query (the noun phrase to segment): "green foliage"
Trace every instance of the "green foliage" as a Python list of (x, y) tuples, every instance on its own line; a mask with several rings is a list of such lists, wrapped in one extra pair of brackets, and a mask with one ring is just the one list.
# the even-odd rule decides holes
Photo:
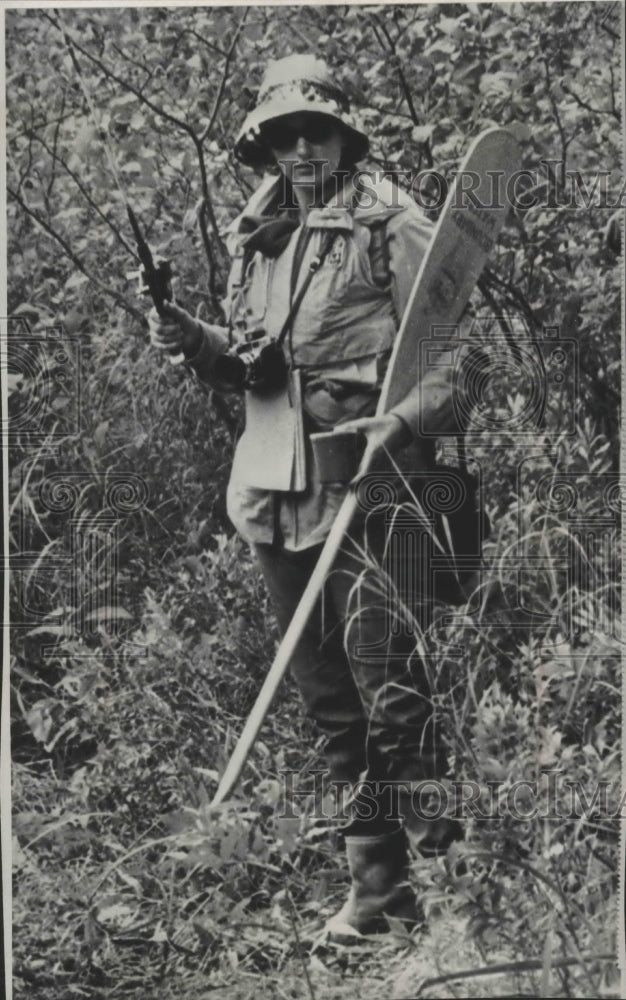
[[(520, 203), (473, 305), (478, 319), (499, 316), (516, 331), (550, 326), (577, 343), (580, 375), (574, 413), (563, 413), (557, 394), (547, 400), (547, 434), (529, 444), (505, 430), (472, 448), (484, 474), (493, 533), (485, 549), (490, 583), (451, 624), (438, 624), (427, 638), (438, 678), (438, 707), (446, 727), (451, 775), (507, 795), (518, 779), (532, 779), (549, 796), (548, 772), (559, 770), (591, 799), (599, 781), (617, 789), (620, 708), (614, 523), (590, 554), (584, 580), (566, 579), (556, 571), (580, 543), (575, 524), (529, 499), (545, 474), (576, 476), (581, 521), (603, 512), (597, 484), (617, 470), (620, 298), (618, 260), (603, 235), (621, 194), (618, 13), (608, 3), (346, 6), (74, 8), (6, 11), (10, 311), (37, 330), (61, 323), (69, 357), (36, 379), (9, 358), (9, 406), (15, 420), (28, 404), (43, 412), (38, 438), (22, 424), (12, 443), (10, 480), (13, 550), (35, 555), (14, 569), (12, 648), (16, 994), (40, 1000), (67, 1000), (69, 996), (203, 999), (213, 987), (229, 997), (309, 995), (304, 970), (327, 998), (415, 994), (423, 977), (447, 971), (509, 962), (508, 976), (429, 987), (431, 996), (460, 995), (616, 995), (610, 964), (592, 957), (615, 952), (609, 920), (616, 890), (617, 822), (600, 808), (562, 820), (469, 819), (463, 854), (470, 870), (418, 865), (414, 876), (434, 925), (408, 945), (399, 933), (377, 956), (366, 946), (311, 949), (311, 937), (346, 882), (309, 795), (292, 818), (280, 817), (279, 774), (316, 767), (315, 738), (288, 685), (254, 753), (240, 796), (216, 813), (207, 804), (277, 643), (268, 602), (250, 553), (233, 535), (224, 508), (225, 485), (240, 418), (239, 401), (208, 392), (149, 351), (132, 271), (136, 264), (116, 172), (152, 246), (175, 263), (177, 296), (196, 315), (218, 322), (227, 269), (222, 233), (260, 179), (231, 159), (233, 140), (269, 58), (312, 50), (328, 59), (353, 94), (356, 114), (372, 139), (370, 167), (413, 172), (435, 169), (450, 178), (471, 138), (491, 123), (512, 127), (521, 140), (527, 176)], [(130, 510), (111, 510), (108, 494), (117, 474), (139, 476), (147, 499)], [(77, 489), (71, 509), (42, 503), (42, 489), (59, 470)], [(504, 372), (491, 412), (514, 414), (521, 404), (515, 377)], [(502, 628), (497, 611), (506, 603), (529, 611), (527, 629)], [(560, 785), (556, 803), (567, 812), (569, 791)], [(70, 411), (80, 385), (78, 420)]]

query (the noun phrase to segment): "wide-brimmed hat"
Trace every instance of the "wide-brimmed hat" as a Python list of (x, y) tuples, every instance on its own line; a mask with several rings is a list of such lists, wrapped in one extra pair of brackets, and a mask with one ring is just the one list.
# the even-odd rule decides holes
[(339, 123), (349, 140), (349, 150), (353, 163), (359, 160), (368, 152), (369, 144), (367, 136), (357, 129), (351, 116), (349, 100), (345, 92), (323, 60), (309, 54), (295, 54), (269, 63), (258, 94), (256, 107), (247, 116), (238, 134), (235, 145), (235, 154), (240, 161), (250, 166), (265, 165), (272, 161), (271, 154), (263, 141), (262, 126), (273, 119), (300, 112), (309, 112), (327, 115)]

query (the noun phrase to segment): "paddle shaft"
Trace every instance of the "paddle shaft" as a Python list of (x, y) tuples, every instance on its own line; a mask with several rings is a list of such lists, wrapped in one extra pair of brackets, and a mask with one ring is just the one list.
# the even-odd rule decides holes
[(356, 495), (352, 490), (344, 499), (293, 617), (284, 635), (271, 666), (219, 784), (217, 791), (211, 805), (219, 805), (235, 786), (264, 721), (277, 690), (314, 608), (354, 515), (357, 505)]

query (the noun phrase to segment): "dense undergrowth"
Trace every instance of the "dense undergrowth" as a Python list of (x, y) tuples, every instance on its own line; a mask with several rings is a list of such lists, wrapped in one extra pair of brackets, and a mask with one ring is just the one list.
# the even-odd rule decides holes
[[(593, 189), (593, 177), (605, 170), (607, 191), (619, 195), (618, 25), (609, 5), (584, 3), (345, 8), (227, 8), (13, 11), (6, 17), (11, 262), (8, 360), (11, 426), (13, 860), (14, 994), (39, 1000), (93, 997), (151, 999), (395, 996), (617, 996), (616, 965), (620, 712), (617, 565), (620, 502), (617, 451), (620, 302), (615, 235), (605, 236), (615, 204)], [(274, 652), (278, 634), (252, 556), (227, 523), (223, 496), (241, 411), (238, 400), (206, 391), (146, 348), (140, 303), (124, 275), (131, 265), (123, 209), (97, 135), (100, 126), (114, 143), (126, 187), (153, 243), (176, 260), (179, 296), (205, 317), (217, 317), (226, 266), (217, 232), (235, 214), (258, 179), (228, 158), (233, 131), (266, 60), (292, 50), (318, 49), (368, 92), (356, 104), (373, 137), (372, 166), (453, 171), (470, 137), (493, 122), (516, 127), (539, 202), (516, 213), (491, 264), (491, 278), (473, 302), (483, 336), (543, 342), (548, 368), (556, 329), (565, 345), (564, 384), (546, 379), (542, 419), (524, 425), (524, 376), (512, 363), (490, 389), (468, 453), (480, 469), (492, 531), (484, 549), (485, 572), (467, 608), (441, 608), (424, 643), (449, 750), (449, 779), (477, 789), (465, 816), (466, 839), (447, 863), (416, 864), (414, 874), (428, 922), (410, 938), (398, 927), (387, 943), (331, 946), (318, 937), (323, 917), (339, 904), (347, 879), (335, 832), (317, 817), (310, 777), (321, 764), (319, 742), (287, 682), (233, 801), (215, 812), (210, 796)], [(299, 794), (285, 814), (280, 785), (286, 771)], [(567, 170), (580, 172), (577, 202), (567, 205)], [(541, 158), (564, 161), (546, 173)]]

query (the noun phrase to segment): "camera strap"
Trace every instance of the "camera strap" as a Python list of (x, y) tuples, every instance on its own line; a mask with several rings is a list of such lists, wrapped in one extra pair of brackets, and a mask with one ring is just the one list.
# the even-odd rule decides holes
[(331, 250), (334, 241), (337, 235), (337, 230), (329, 230), (326, 235), (318, 254), (314, 256), (309, 265), (308, 271), (295, 297), (292, 299), (288, 314), (284, 322), (276, 342), (278, 346), (282, 346), (286, 337), (290, 332), (295, 317), (313, 277), (320, 268)]

